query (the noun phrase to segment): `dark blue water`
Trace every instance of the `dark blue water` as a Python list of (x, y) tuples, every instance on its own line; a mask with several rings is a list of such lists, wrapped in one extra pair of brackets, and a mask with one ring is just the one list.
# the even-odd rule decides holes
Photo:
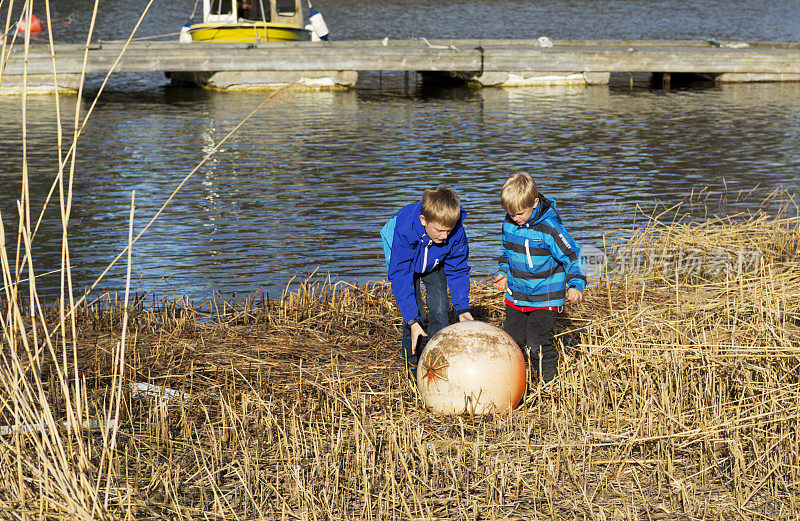
[[(492, 272), (499, 244), (499, 189), (508, 174), (519, 169), (533, 172), (544, 194), (557, 200), (567, 228), (585, 245), (602, 245), (602, 235), (632, 226), (634, 208), (674, 202), (705, 187), (714, 195), (752, 189), (754, 202), (781, 186), (795, 193), (800, 187), (800, 83), (732, 85), (699, 84), (662, 91), (641, 80), (632, 88), (625, 82), (588, 88), (426, 89), (412, 75), (407, 88), (402, 75), (368, 75), (350, 92), (294, 92), (261, 110), (193, 175), (155, 224), (134, 247), (134, 288), (162, 295), (176, 293), (201, 301), (217, 291), (244, 296), (260, 287), (274, 295), (290, 281), (316, 269), (343, 280), (375, 280), (385, 276), (378, 229), (398, 207), (418, 199), (425, 187), (449, 183), (461, 196), (468, 212), (467, 231), (472, 243), (472, 265), (476, 271)], [(219, 93), (169, 87), (161, 74), (114, 76), (79, 142), (74, 184), (74, 207), (70, 229), (70, 252), (78, 289), (92, 283), (125, 245), (131, 193), (136, 190), (136, 232), (140, 231), (181, 181), (225, 135), (266, 97), (266, 93)], [(795, 2), (724, 2), (466, 1), (322, 2), (317, 2), (336, 38), (493, 37), (723, 39), (800, 41), (800, 25)], [(20, 98), (0, 97), (0, 207), (8, 241), (15, 241), (22, 166)], [(28, 154), (33, 210), (40, 209), (55, 176), (57, 160), (54, 97), (28, 99)], [(57, 205), (48, 208), (34, 242), (36, 273), (58, 268), (62, 246)], [(118, 39), (126, 37), (146, 2), (119, 1), (102, 8), (96, 38)], [(91, 2), (54, 2), (55, 16), (65, 20), (53, 31), (62, 42), (85, 39)], [(175, 32), (192, 11), (193, 1), (182, 1), (148, 14), (141, 35)], [(122, 265), (97, 287), (101, 291), (117, 291), (124, 286)], [(70, 136), (76, 98), (62, 98), (64, 127)], [(57, 292), (58, 276), (42, 276), (40, 294), (52, 299)], [(99, 78), (91, 78), (81, 109), (85, 112), (96, 91)], [(726, 211), (747, 211), (756, 207), (750, 202), (730, 205)]]

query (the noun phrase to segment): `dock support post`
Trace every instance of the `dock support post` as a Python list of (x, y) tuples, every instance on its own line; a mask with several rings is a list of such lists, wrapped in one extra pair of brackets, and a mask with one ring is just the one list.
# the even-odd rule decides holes
[(405, 95), (408, 95), (409, 89), (409, 71), (405, 71), (404, 76), (404, 81)]
[(671, 73), (667, 72), (666, 72), (662, 74), (662, 89), (666, 90), (670, 90)]

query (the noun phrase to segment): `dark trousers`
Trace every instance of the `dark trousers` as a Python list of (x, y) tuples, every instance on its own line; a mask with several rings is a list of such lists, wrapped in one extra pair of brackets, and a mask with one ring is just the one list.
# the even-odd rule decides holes
[(506, 314), (504, 329), (515, 341), (522, 350), (528, 362), (530, 368), (538, 373), (545, 382), (551, 381), (557, 375), (559, 355), (553, 341), (553, 330), (555, 311), (549, 310), (536, 310), (528, 312), (519, 311), (506, 304)]
[[(449, 301), (447, 291), (447, 280), (441, 265), (424, 275), (414, 274), (414, 284), (416, 301), (423, 327), (430, 338), (434, 336), (437, 332), (449, 324)], [(412, 366), (416, 366), (420, 354), (424, 345), (425, 337), (419, 337), (415, 353), (411, 354), (411, 334), (410, 327), (404, 323), (402, 330), (402, 354), (407, 363)], [(420, 282), (424, 282), (427, 294), (428, 322), (426, 329), (424, 322), (426, 318), (425, 308), (422, 297)]]

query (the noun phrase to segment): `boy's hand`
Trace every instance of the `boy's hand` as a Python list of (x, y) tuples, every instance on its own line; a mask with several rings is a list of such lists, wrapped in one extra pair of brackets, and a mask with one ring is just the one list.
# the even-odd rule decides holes
[(495, 275), (495, 276), (492, 282), (494, 288), (500, 291), (506, 292), (507, 286), (507, 277), (499, 273)]
[(416, 354), (416, 349), (418, 342), (418, 338), (421, 336), (428, 336), (419, 323), (416, 322), (410, 326), (411, 336), (411, 344), (412, 354)]
[(464, 313), (459, 314), (459, 322), (468, 321), (473, 321), (474, 319), (469, 311)]
[(570, 287), (567, 291), (566, 297), (566, 301), (571, 304), (582, 301), (582, 293), (574, 287)]

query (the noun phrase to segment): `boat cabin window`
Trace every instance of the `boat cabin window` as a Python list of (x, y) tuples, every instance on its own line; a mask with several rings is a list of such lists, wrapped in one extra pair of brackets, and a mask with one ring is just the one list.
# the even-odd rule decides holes
[(215, 15), (223, 15), (232, 14), (233, 11), (232, 6), (232, 0), (212, 0), (210, 14)]
[[(237, 0), (237, 14), (238, 18), (248, 20), (264, 21), (269, 22), (270, 20), (270, 14), (268, 10), (269, 6), (269, 0)], [(266, 16), (262, 15), (261, 9), (262, 5), (266, 11)]]
[(294, 16), (296, 13), (296, 4), (295, 0), (276, 0), (275, 6), (277, 14), (284, 16)]

